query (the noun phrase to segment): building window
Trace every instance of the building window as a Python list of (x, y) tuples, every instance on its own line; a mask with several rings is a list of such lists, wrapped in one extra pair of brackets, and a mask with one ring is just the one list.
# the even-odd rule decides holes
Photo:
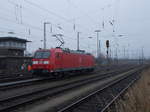
[(23, 44), (23, 48), (25, 49), (26, 48), (26, 44), (24, 42)]
[(9, 43), (11, 48), (13, 45), (11, 41)]
[(0, 42), (0, 46), (3, 47), (7, 46), (6, 45), (6, 42)]
[(9, 42), (5, 42), (5, 46), (8, 47), (9, 47)]

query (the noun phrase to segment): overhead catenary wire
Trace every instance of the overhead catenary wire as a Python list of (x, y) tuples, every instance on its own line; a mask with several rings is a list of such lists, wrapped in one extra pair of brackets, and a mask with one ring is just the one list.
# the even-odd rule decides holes
[[(57, 16), (57, 17), (62, 19), (62, 18), (67, 22), (71, 22), (72, 24), (72, 21), (70, 21), (67, 19), (51, 11), (47, 9), (42, 7), (39, 5), (28, 0), (23, 0), (33, 6), (34, 6), (38, 8), (51, 14), (55, 16)], [(7, 0), (10, 2), (10, 1), (13, 2), (11, 0)], [(14, 2), (13, 4), (15, 4)], [(86, 16), (88, 16), (87, 14)], [(76, 25), (78, 25), (77, 23)], [(76, 6), (75, 5), (75, 7), (76, 7)]]
[[(26, 26), (27, 28), (27, 26), (36, 30), (43, 31), (43, 29), (35, 26), (30, 25), (26, 23), (27, 24), (22, 23), (21, 25)], [(13, 23), (16, 21), (9, 20), (11, 19), (1, 18), (0, 16), (0, 19), (10, 22), (14, 22)], [(12, 31), (14, 30), (11, 29), (6, 29)], [(70, 39), (71, 38), (66, 38), (71, 40), (74, 38), (72, 38)], [(64, 37), (70, 37), (68, 36), (64, 35), (66, 36)], [(18, 24), (17, 22), (16, 24)], [(49, 31), (48, 33), (50, 33)], [(38, 36), (37, 35), (37, 37), (38, 37)]]
[(113, 27), (113, 32), (116, 33), (117, 28), (117, 24), (118, 20), (117, 20), (119, 8), (120, 2), (120, 0), (113, 0), (114, 2), (114, 10), (113, 14), (114, 12), (113, 17), (113, 24), (114, 22)]
[(66, 21), (67, 22), (69, 22), (69, 20), (64, 17), (57, 14), (43, 7), (42, 7), (39, 5), (28, 0), (24, 0), (25, 2), (40, 9), (47, 12), (48, 13), (57, 17)]
[[(60, 15), (53, 12), (48, 9), (41, 6), (28, 0), (24, 0), (25, 2), (29, 4), (42, 10), (45, 12), (49, 13), (49, 14), (54, 16), (65, 21), (65, 22), (70, 24), (74, 24), (74, 20), (73, 22), (72, 19), (70, 20)], [(88, 28), (84, 27), (79, 24), (76, 23), (76, 25), (77, 25), (86, 30), (88, 29), (89, 30)]]
[[(2, 29), (14, 32), (16, 34), (23, 35), (27, 37), (26, 35), (28, 34), (23, 34), (23, 32), (21, 33), (17, 32), (12, 29), (4, 28), (1, 27), (0, 29)], [(64, 37), (69, 37), (64, 39), (66, 40), (67, 39), (73, 40), (77, 40), (73, 38), (70, 38), (70, 36), (64, 35)], [(32, 27), (33, 28), (37, 30), (42, 31), (44, 30), (37, 28), (33, 26)], [(41, 36), (34, 35), (32, 34), (33, 37), (39, 37)], [(11, 22), (13, 22), (9, 20), (2, 18), (7, 21)], [(21, 24), (27, 26), (27, 24), (25, 25), (26, 24)], [(29, 27), (31, 27), (31, 26), (29, 24)], [(7, 33), (9, 32), (4, 32)], [(0, 19), (2, 19), (1, 17)], [(50, 33), (49, 31), (48, 33)]]
[[(7, 21), (17, 25), (21, 25), (22, 26), (31, 28), (35, 30), (37, 30), (43, 32), (43, 29), (39, 27), (31, 25), (27, 23), (24, 23), (24, 22), (21, 24), (15, 21), (16, 20), (7, 19), (9, 18), (0, 17), (1, 20)], [(47, 31), (47, 33), (51, 33), (49, 32)], [(56, 24), (55, 27), (57, 27)], [(68, 31), (68, 33), (69, 33), (69, 32)], [(71, 32), (70, 31), (70, 33), (71, 33)]]
[[(8, 21), (14, 24), (16, 24), (22, 26), (28, 27), (39, 31), (43, 31), (43, 29), (37, 26), (32, 25), (28, 23), (24, 23), (26, 22), (22, 21), (22, 24), (19, 23), (15, 21), (10, 19), (9, 17), (9, 19), (7, 18), (2, 17), (1, 19), (0, 17), (1, 20)], [(76, 40), (77, 39), (67, 38), (68, 39), (72, 40)], [(68, 22), (72, 24), (72, 21), (68, 20), (70, 21)], [(83, 37), (87, 38), (88, 37), (82, 36)], [(85, 33), (83, 32), (83, 34), (87, 34)], [(77, 23), (76, 25), (78, 25)], [(87, 35), (89, 35), (88, 33)], [(66, 35), (65, 37), (67, 37)], [(66, 22), (67, 22), (67, 21), (66, 20)], [(58, 26), (57, 25), (57, 27), (58, 27)], [(66, 40), (66, 39), (65, 38), (65, 40)]]
[(100, 24), (90, 16), (84, 11), (80, 9), (79, 8), (77, 5), (70, 0), (67, 0), (67, 2), (75, 8), (79, 10), (80, 12), (81, 13), (86, 16), (89, 20), (95, 24)]
[[(23, 17), (22, 17), (22, 9), (25, 9), (25, 7), (23, 7), (23, 6), (11, 1), (11, 0), (8, 0), (9, 3), (12, 4), (12, 5), (17, 6), (17, 9), (15, 9), (15, 16), (16, 16), (16, 19), (18, 23), (18, 18), (16, 14), (17, 14), (16, 11), (18, 9), (19, 5), (21, 9), (20, 9), (19, 13), (20, 13), (20, 18), (21, 19), (20, 22), (21, 24), (23, 23), (22, 20)], [(60, 26), (56, 25), (51, 22), (51, 23), (53, 26), (58, 28)], [(36, 6), (35, 4), (32, 3), (33, 3), (28, 1), (29, 3), (32, 3), (32, 5), (35, 5)], [(61, 17), (61, 16), (58, 16)], [(47, 11), (49, 11), (47, 10)], [(34, 28), (32, 27), (32, 28)], [(41, 7), (40, 7), (41, 8)], [(26, 8), (27, 9), (27, 8)], [(45, 11), (45, 10), (44, 10)], [(31, 12), (30, 12), (31, 13)], [(55, 15), (56, 16), (56, 15)], [(51, 18), (50, 19), (51, 19)], [(32, 25), (33, 26), (33, 25)]]
[[(43, 8), (40, 10), (47, 11), (49, 14), (50, 11), (47, 9), (40, 7), (42, 6), (38, 7), (40, 6), (35, 4), (34, 3), (27, 0), (23, 0), (29, 3), (31, 6), (31, 3), (33, 7), (33, 5), (36, 6), (38, 8)], [(41, 28), (38, 28), (32, 25), (31, 26), (30, 24), (31, 28), (38, 30), (41, 30)], [(11, 4), (16, 5), (16, 3), (11, 1), (12, 0), (8, 0)], [(68, 21), (70, 20), (65, 19), (67, 23), (68, 22), (72, 24), (72, 20)], [(23, 23), (21, 20), (21, 24), (23, 24), (23, 26), (27, 25), (28, 28), (29, 26), (29, 24), (24, 24)], [(58, 26), (53, 24), (53, 26), (58, 27)], [(80, 25), (76, 23), (77, 27), (78, 26)], [(90, 34), (87, 34), (83, 32), (84, 34), (88, 35)], [(23, 6), (20, 7), (25, 8)], [(64, 29), (62, 30), (66, 32)], [(57, 15), (55, 14), (54, 12), (55, 16)], [(57, 16), (60, 17), (62, 16)], [(22, 16), (21, 19), (22, 20)], [(52, 13), (50, 13), (50, 14), (51, 14)], [(51, 24), (52, 24), (52, 23), (51, 22)], [(83, 27), (83, 26), (82, 25), (82, 27)], [(87, 29), (86, 30), (87, 32)], [(67, 32), (68, 32), (68, 31), (67, 30)]]

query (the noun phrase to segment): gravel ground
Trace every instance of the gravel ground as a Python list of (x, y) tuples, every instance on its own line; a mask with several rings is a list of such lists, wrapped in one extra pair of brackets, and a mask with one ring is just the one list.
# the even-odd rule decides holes
[(118, 75), (113, 77), (113, 78), (106, 79), (101, 81), (98, 81), (88, 85), (85, 85), (81, 87), (77, 88), (73, 90), (68, 91), (64, 93), (59, 94), (54, 97), (52, 97), (45, 99), (45, 100), (32, 105), (30, 109), (30, 107), (24, 108), (20, 108), (22, 109), (17, 111), (20, 112), (48, 112), (46, 111), (55, 112), (59, 110), (59, 109), (69, 104), (74, 100), (76, 100), (83, 97), (84, 96), (85, 96), (90, 93), (98, 89), (103, 87), (107, 84), (125, 75), (125, 73)]

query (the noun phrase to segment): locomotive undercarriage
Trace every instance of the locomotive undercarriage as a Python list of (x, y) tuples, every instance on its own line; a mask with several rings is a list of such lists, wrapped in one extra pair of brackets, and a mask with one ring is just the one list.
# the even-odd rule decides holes
[(94, 70), (94, 68), (92, 67), (88, 68), (84, 68), (80, 69), (82, 68), (78, 69), (80, 68), (76, 69), (60, 69), (53, 71), (50, 72), (49, 70), (45, 70), (41, 69), (33, 70), (32, 73), (33, 75), (40, 76), (47, 76), (51, 77), (49, 76), (56, 77), (62, 77), (67, 75), (71, 75), (83, 73), (88, 72), (93, 72)]

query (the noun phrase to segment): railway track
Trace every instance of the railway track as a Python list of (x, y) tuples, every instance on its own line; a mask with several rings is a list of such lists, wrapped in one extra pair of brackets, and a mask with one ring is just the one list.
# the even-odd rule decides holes
[[(112, 77), (116, 76), (116, 74), (119, 74), (128, 70), (125, 70), (121, 71), (113, 72), (101, 75), (89, 76), (85, 78), (82, 79), (78, 78), (75, 81), (74, 79), (72, 80), (69, 79), (65, 81), (61, 81), (49, 82), (49, 84), (37, 85), (34, 87), (29, 87), (21, 89), (17, 89), (17, 91), (14, 89), (9, 91), (9, 90), (4, 91), (5, 93), (6, 94), (1, 94), (0, 99), (0, 111), (10, 111), (12, 112), (12, 109), (24, 104), (28, 103), (35, 102), (38, 100), (45, 98), (49, 96), (53, 96), (59, 93), (63, 93), (65, 91), (69, 91), (78, 87), (83, 86), (81, 85), (86, 85), (91, 83), (96, 82), (103, 80), (108, 79)], [(130, 69), (131, 71), (131, 68)]]
[[(41, 77), (36, 78), (30, 77), (23, 78), (17, 77), (19, 78), (16, 78), (12, 80), (4, 82), (4, 79), (1, 83), (0, 81), (0, 90), (3, 90), (15, 88), (23, 86), (27, 86), (32, 85), (38, 83), (43, 83), (43, 80), (45, 83), (46, 79), (48, 82), (49, 80), (54, 81), (59, 80), (59, 78), (57, 79), (53, 78)], [(105, 75), (109, 73), (114, 73), (119, 70), (115, 70), (117, 69), (108, 71), (107, 72), (108, 68), (104, 68), (106, 69), (103, 71), (100, 70), (102, 69), (99, 69), (95, 70), (95, 72), (88, 74), (90, 73), (85, 73), (83, 74), (82, 72), (82, 75), (86, 74), (86, 76), (88, 75), (95, 74), (101, 74), (99, 73), (100, 71), (102, 76), (103, 75)], [(124, 69), (121, 65), (119, 68), (120, 69), (119, 71), (125, 70), (129, 68), (130, 69), (134, 68), (136, 66), (131, 67), (125, 66)], [(113, 65), (112, 67), (109, 67), (109, 69), (114, 69)], [(60, 80), (63, 80), (63, 78), (60, 78)], [(76, 77), (79, 75), (75, 76), (74, 74), (74, 77)], [(70, 78), (72, 78), (71, 76)], [(65, 80), (65, 77), (64, 78)], [(15, 80), (16, 79), (18, 80)]]
[(12, 75), (4, 74), (0, 74), (0, 83), (9, 82), (16, 81), (30, 79), (34, 77), (30, 74), (31, 75), (27, 74), (23, 74), (19, 73), (17, 74), (10, 74)]
[[(30, 74), (25, 73), (27, 74), (25, 74), (17, 73), (15, 74), (0, 74), (0, 83), (4, 83), (8, 82), (6, 83), (13, 82), (23, 80), (33, 79), (32, 78), (34, 77)], [(119, 67), (120, 68), (124, 67), (122, 66), (128, 66), (126, 65), (119, 65), (121, 66), (116, 65), (112, 65), (108, 67), (107, 66), (103, 66), (97, 67), (96, 68), (95, 72), (103, 72), (109, 70), (114, 70)]]
[(2, 83), (6, 83), (19, 81), (24, 80), (33, 79), (35, 77), (31, 76), (26, 76), (28, 77), (21, 76), (17, 76), (19, 77), (9, 77), (0, 79), (0, 85)]
[[(140, 77), (139, 72), (145, 68), (146, 67), (141, 67), (143, 68), (139, 68), (139, 69), (132, 72), (127, 73), (127, 75), (123, 75), (125, 76), (119, 78), (116, 80), (112, 81), (109, 83), (98, 89), (97, 90), (92, 92), (86, 96), (73, 102), (74, 103), (67, 104), (69, 105), (62, 107), (58, 107), (61, 108), (56, 111), (59, 112), (98, 112), (96, 111), (103, 112), (108, 112), (110, 106), (116, 101), (118, 97), (124, 93), (131, 85), (135, 83), (135, 81), (139, 79)], [(92, 106), (95, 105), (95, 107), (91, 109), (92, 108), (87, 108), (91, 106)], [(90, 102), (91, 99), (94, 100), (94, 105), (91, 100)], [(109, 91), (116, 92), (115, 94), (114, 94)], [(123, 87), (121, 89), (121, 86), (125, 86)], [(34, 112), (34, 109), (30, 109), (33, 110)], [(94, 97), (93, 99), (91, 98)], [(37, 111), (40, 112), (42, 111)], [(115, 110), (113, 111), (115, 112)], [(29, 112), (31, 112), (30, 110)], [(115, 90), (117, 91), (114, 91)], [(94, 99), (95, 98), (97, 99)], [(101, 104), (102, 103), (104, 104)]]
[(108, 103), (101, 111), (102, 112), (106, 112), (111, 105), (123, 94), (124, 94), (126, 90), (132, 86), (139, 78), (140, 77), (137, 77), (135, 78), (123, 89)]

